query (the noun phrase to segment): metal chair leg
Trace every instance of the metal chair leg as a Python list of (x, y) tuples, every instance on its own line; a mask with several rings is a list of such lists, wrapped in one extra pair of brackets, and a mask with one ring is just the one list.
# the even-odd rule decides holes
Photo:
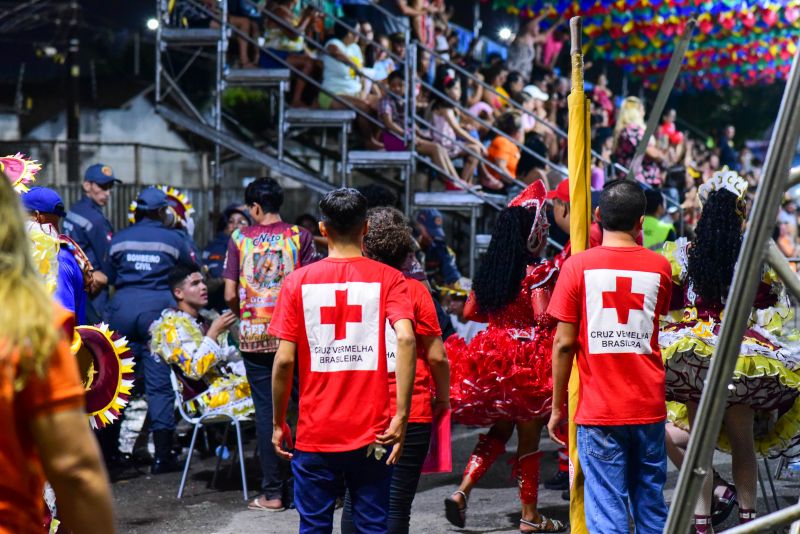
[(197, 423), (194, 429), (183, 472), (177, 496), (178, 499), (182, 498), (183, 493), (190, 465), (196, 442), (196, 439), (199, 431), (203, 424)]
[(769, 484), (776, 510), (780, 510), (780, 506), (776, 490), (774, 483), (774, 479), (771, 471), (768, 459), (766, 458), (763, 459), (765, 470)]
[(243, 490), (243, 496), (245, 501), (249, 500), (248, 499), (248, 491), (245, 468), (245, 456), (242, 443), (241, 428), (238, 420), (234, 419), (234, 423), (236, 432), (237, 440), (238, 453), (241, 471)]

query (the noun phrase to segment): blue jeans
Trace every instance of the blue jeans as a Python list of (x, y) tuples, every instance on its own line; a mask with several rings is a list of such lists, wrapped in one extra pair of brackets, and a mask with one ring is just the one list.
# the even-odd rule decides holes
[[(388, 524), (388, 534), (408, 534), (410, 525), (410, 517), (411, 509), (421, 474), (421, 470), (429, 449), (431, 436), (431, 423), (408, 423), (402, 454), (393, 468), (390, 491), (390, 498)], [(352, 519), (351, 500), (348, 492), (345, 499), (341, 523), (342, 534), (354, 534), (356, 530)]]
[[(279, 458), (275, 452), (272, 442), (273, 419), (272, 388), (271, 376), (275, 353), (250, 353), (244, 352), (242, 356), (255, 410), (256, 433), (259, 456), (262, 472), (261, 491), (266, 499), (284, 499), (284, 505), (290, 504), (291, 498), (284, 492), (290, 488), (283, 486), (289, 480), (289, 470), (287, 462)], [(295, 387), (292, 392), (297, 392)]]
[(584, 494), (586, 519), (588, 531), (593, 534), (627, 534), (629, 530), (629, 511), (634, 521), (636, 534), (662, 534), (667, 516), (667, 508), (663, 493), (667, 470), (664, 422), (650, 424), (614, 426), (598, 426), (578, 425), (577, 440), (580, 463), (585, 477)]
[(367, 446), (353, 451), (328, 453), (317, 453), (295, 450), (292, 462), (295, 491), (295, 504), (300, 517), (300, 534), (327, 534), (332, 533), (335, 501), (341, 494), (342, 486), (346, 487), (352, 499), (352, 516), (356, 531), (360, 534), (386, 534), (387, 528), (392, 467), (386, 465), (388, 454), (378, 461), (371, 455), (367, 457)]

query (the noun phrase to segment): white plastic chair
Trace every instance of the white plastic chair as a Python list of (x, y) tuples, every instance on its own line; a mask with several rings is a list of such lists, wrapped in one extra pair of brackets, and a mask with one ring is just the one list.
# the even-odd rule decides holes
[[(177, 375), (175, 369), (171, 367), (170, 372), (170, 378), (176, 401), (181, 417), (187, 422), (194, 427), (190, 445), (185, 464), (177, 496), (178, 499), (182, 498), (199, 430), (205, 425), (212, 424), (226, 423), (235, 427), (237, 442), (237, 450), (240, 466), (244, 500), (248, 501), (248, 490), (245, 469), (245, 461), (242, 443), (241, 423), (251, 420), (247, 417), (239, 417), (226, 410), (220, 410), (192, 417), (186, 405), (197, 397), (187, 398), (181, 380)], [(212, 485), (217, 475), (221, 460), (221, 456), (217, 462)], [(227, 431), (231, 426), (226, 426), (225, 436), (227, 439)]]

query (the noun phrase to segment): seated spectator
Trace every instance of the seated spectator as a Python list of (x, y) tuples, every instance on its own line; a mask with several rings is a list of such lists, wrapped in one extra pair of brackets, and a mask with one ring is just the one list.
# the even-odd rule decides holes
[(218, 222), (218, 233), (209, 243), (202, 253), (202, 262), (208, 271), (208, 278), (207, 282), (209, 295), (209, 307), (221, 312), (226, 306), (224, 300), (224, 282), (222, 275), (229, 239), (234, 230), (250, 226), (250, 217), (246, 208), (234, 203), (226, 208)]
[(444, 288), (441, 292), (443, 296), (442, 306), (446, 308), (453, 327), (457, 335), (469, 343), (475, 335), (489, 327), (487, 323), (481, 323), (464, 318), (464, 307), (468, 297), (472, 289), (472, 281), (467, 278), (462, 278), (459, 282), (459, 288), (455, 289)]
[(665, 222), (663, 219), (666, 213), (664, 205), (664, 199), (662, 193), (656, 189), (645, 190), (646, 204), (646, 209), (642, 231), (643, 237), (643, 246), (652, 250), (660, 251), (665, 241), (676, 241), (677, 235), (674, 226), (671, 222)]
[(559, 153), (559, 140), (552, 128), (545, 123), (548, 117), (545, 107), (545, 103), (549, 100), (549, 95), (536, 85), (532, 84), (524, 87), (522, 93), (531, 96), (530, 111), (535, 120), (533, 124), (533, 129), (526, 133), (526, 145), (530, 146), (534, 151), (551, 160), (557, 161)]
[[(521, 156), (521, 151), (518, 145), (514, 141), (520, 144), (524, 143), (524, 133), (522, 129), (521, 115), (517, 112), (509, 111), (499, 117), (496, 124), (497, 128), (506, 135), (497, 135), (492, 141), (488, 150), (488, 156), (494, 167), (488, 165), (487, 169), (490, 175), (484, 183), (484, 187), (494, 190), (503, 190), (506, 184), (517, 178), (517, 169)], [(495, 167), (500, 168), (502, 172), (498, 171)]]
[(438, 76), (435, 86), (437, 91), (446, 95), (447, 99), (435, 96), (431, 109), (432, 113), (433, 140), (436, 144), (445, 148), (450, 159), (463, 158), (464, 162), (460, 178), (467, 183), (473, 184), (476, 169), (482, 177), (486, 172), (479, 168), (479, 161), (478, 156), (487, 154), (485, 147), (460, 124), (461, 115), (452, 102), (457, 103), (461, 101), (461, 89), (460, 82), (452, 69), (443, 69)]
[[(627, 97), (621, 106), (614, 133), (614, 155), (617, 163), (626, 168), (630, 167), (638, 145), (644, 135), (646, 127), (644, 106), (638, 97)], [(651, 138), (639, 171), (634, 177), (639, 181), (658, 187), (662, 182), (662, 176), (660, 164), (665, 158), (665, 154), (656, 147), (655, 140)], [(626, 176), (620, 169), (617, 174), (621, 179)]]
[[(219, 19), (221, 15), (218, 4), (215, 0), (200, 0), (196, 2), (185, 0), (171, 1), (170, 18), (176, 26), (192, 28), (219, 28)], [(250, 8), (249, 4), (243, 0), (231, 0), (229, 4), (228, 23), (240, 32), (251, 39), (252, 43), (256, 43), (259, 36), (258, 14)], [(259, 49), (257, 44), (252, 44), (253, 56), (250, 55), (251, 44), (245, 39), (234, 33), (234, 38), (238, 45), (239, 64), (243, 68), (253, 68), (258, 64), (259, 54)]]
[(179, 370), (186, 379), (204, 383), (205, 388), (194, 400), (201, 413), (222, 411), (239, 416), (250, 415), (255, 412), (243, 363), (239, 357), (236, 347), (228, 344), (229, 329), (236, 323), (237, 316), (229, 310), (211, 320), (201, 314), (208, 303), (208, 291), (198, 266), (187, 267), (178, 265), (172, 269), (168, 278), (169, 287), (177, 304), (175, 308), (166, 308), (150, 327), (150, 351), (163, 359), (165, 363)]
[[(275, 55), (284, 60), (293, 68), (298, 70), (308, 77), (313, 73), (315, 63), (313, 58), (306, 53), (304, 35), (309, 25), (322, 14), (307, 5), (302, 11), (300, 17), (296, 17), (294, 13), (298, 0), (275, 0), (268, 4), (268, 11), (277, 17), (280, 21), (267, 16), (266, 25), (265, 47)], [(291, 105), (295, 107), (300, 107), (304, 106), (302, 98), (306, 85), (306, 80), (298, 76), (294, 80), (294, 87)], [(268, 57), (264, 67), (281, 66), (279, 62), (273, 61)]]
[(507, 107), (509, 104), (509, 100), (511, 96), (521, 91), (525, 85), (522, 75), (517, 71), (510, 71), (502, 87), (496, 89), (500, 93), (503, 107)]
[(447, 61), (451, 61), (450, 46), (447, 36), (447, 26), (444, 22), (437, 21), (434, 26), (434, 33), (436, 46), (435, 50), (442, 60)]
[[(357, 21), (345, 17), (340, 24), (335, 25), (332, 38), (325, 44), (325, 52), (322, 56), (323, 66), (323, 76), (322, 89), (318, 97), (319, 106), (323, 109), (344, 109), (353, 108), (359, 111), (356, 120), (357, 127), (368, 145), (379, 144), (373, 137), (372, 123), (364, 116), (374, 115), (378, 99), (368, 95), (361, 74), (363, 58), (356, 33), (350, 31), (347, 27), (360, 31)], [(344, 104), (334, 99), (332, 94), (342, 100)]]
[(501, 96), (497, 94), (502, 90), (502, 86), (506, 81), (508, 74), (508, 69), (502, 62), (498, 62), (484, 71), (485, 83), (490, 87), (494, 88), (494, 91), (483, 91), (483, 101), (490, 105), (495, 115), (499, 115), (504, 105), (504, 101)]
[[(386, 128), (381, 133), (381, 140), (385, 149), (391, 152), (407, 150), (407, 143), (402, 139), (407, 134), (405, 117), (403, 114), (402, 101), (404, 85), (402, 71), (396, 70), (389, 75), (389, 93), (384, 96), (378, 104), (378, 117), (383, 123)], [(417, 151), (424, 156), (428, 156), (435, 165), (446, 172), (450, 177), (459, 175), (444, 147), (422, 136), (419, 126), (413, 125), (417, 130), (415, 147)]]

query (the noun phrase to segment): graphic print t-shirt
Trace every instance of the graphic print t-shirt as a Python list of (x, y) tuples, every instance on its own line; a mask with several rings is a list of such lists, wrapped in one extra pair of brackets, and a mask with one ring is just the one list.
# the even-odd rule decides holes
[(600, 246), (569, 258), (563, 265), (547, 312), (560, 321), (578, 324), (578, 365), (580, 376), (580, 393), (575, 422), (586, 425), (622, 425), (654, 423), (665, 420), (665, 375), (657, 338), (659, 316), (667, 313), (671, 295), (671, 267), (663, 256), (639, 246), (621, 248)]
[(387, 322), (391, 325), (402, 319), (414, 320), (413, 312), (406, 283), (401, 273), (385, 265), (366, 258), (326, 259), (293, 272), (284, 281), (268, 332), (276, 338), (296, 343), (300, 395), (296, 448), (306, 452), (342, 452), (354, 450), (374, 442), (377, 435), (385, 431), (390, 421), (390, 415), (385, 330)]
[[(415, 279), (405, 278), (413, 308), (415, 327), (417, 357), (409, 417), (409, 423), (430, 423), (432, 419), (432, 400), (431, 389), (432, 385), (430, 371), (425, 348), (420, 338), (424, 336), (442, 336), (435, 307), (430, 293), (424, 285)], [(389, 396), (392, 416), (396, 411), (396, 379), (395, 375), (397, 343), (397, 337), (391, 326), (387, 322), (386, 329), (386, 350), (388, 363), (389, 381)]]
[(240, 310), (240, 350), (247, 352), (273, 352), (277, 350), (278, 340), (268, 335), (268, 328), (276, 303), (281, 286), (286, 276), (295, 269), (315, 261), (316, 257), (313, 246), (313, 238), (306, 230), (283, 222), (279, 222), (267, 225), (254, 225), (234, 232), (229, 242), (222, 278), (238, 282)]

